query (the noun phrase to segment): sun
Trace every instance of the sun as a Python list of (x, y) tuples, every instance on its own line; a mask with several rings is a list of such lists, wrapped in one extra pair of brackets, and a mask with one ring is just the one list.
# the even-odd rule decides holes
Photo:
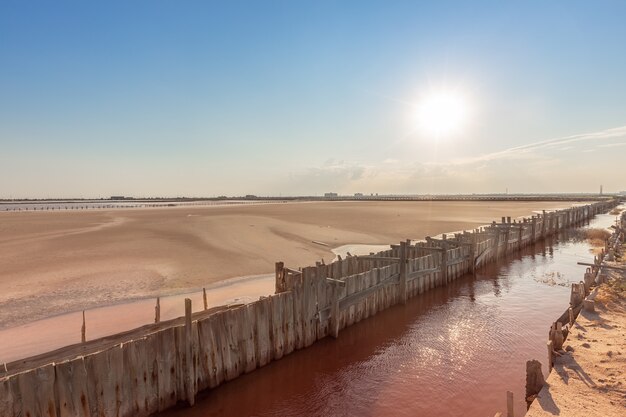
[(430, 93), (422, 98), (418, 103), (416, 110), (417, 126), (420, 131), (429, 136), (434, 136), (438, 138), (450, 136), (460, 132), (466, 124), (468, 116), (468, 107), (465, 98), (459, 92), (443, 90)]

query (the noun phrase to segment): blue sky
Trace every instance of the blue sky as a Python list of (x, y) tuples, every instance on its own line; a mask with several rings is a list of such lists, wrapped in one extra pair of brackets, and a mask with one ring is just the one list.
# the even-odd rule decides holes
[[(95, 197), (122, 194), (141, 196), (269, 194), (300, 195), (335, 192), (421, 193), (594, 191), (603, 183), (606, 191), (626, 189), (626, 115), (626, 2), (487, 2), (242, 2), (136, 1), (130, 2), (0, 1), (0, 6), (0, 198), (72, 196)], [(433, 138), (416, 129), (414, 113), (420, 98), (445, 88), (463, 92), (470, 115), (462, 129), (447, 138)], [(614, 166), (615, 175), (606, 175), (607, 166)]]

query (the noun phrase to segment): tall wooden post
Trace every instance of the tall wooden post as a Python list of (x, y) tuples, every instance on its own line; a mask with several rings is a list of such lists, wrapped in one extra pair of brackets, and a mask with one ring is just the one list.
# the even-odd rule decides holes
[(511, 228), (510, 226), (507, 226), (505, 232), (505, 248), (504, 250), (505, 256), (508, 255), (508, 248), (510, 236), (510, 232)]
[(203, 298), (204, 310), (207, 310), (208, 308), (208, 304), (207, 297), (206, 288), (203, 288)]
[(532, 223), (531, 228), (532, 234), (531, 243), (534, 242), (535, 242), (536, 238), (536, 218), (533, 214), (532, 219)]
[(474, 276), (476, 271), (477, 243), (477, 234), (473, 233), (471, 237), (471, 244), (470, 248), (471, 260), (471, 271)]
[(499, 260), (501, 255), (500, 252), (500, 234), (501, 236), (500, 228), (496, 227), (495, 230), (496, 231), (495, 238), (495, 260), (497, 261)]
[(284, 263), (282, 262), (276, 262), (275, 265), (275, 293), (277, 294), (286, 291), (285, 284), (284, 267)]
[(443, 248), (441, 260), (441, 267), (442, 285), (447, 285), (448, 281), (448, 254), (447, 245), (443, 244)]
[(86, 327), (85, 312), (83, 309), (82, 314), (82, 318), (81, 337), (81, 342), (84, 343), (86, 342)]
[(400, 300), (403, 304), (406, 304), (407, 296), (407, 245), (405, 241), (400, 242), (400, 247), (399, 251), (400, 257), (400, 263), (399, 268), (400, 280), (399, 284)]
[(541, 237), (545, 239), (546, 233), (547, 219), (546, 210), (543, 210), (542, 213), (542, 228)]
[(560, 212), (557, 212), (556, 215), (556, 223), (555, 228), (557, 232), (560, 230)]
[(185, 359), (183, 372), (184, 376), (185, 395), (187, 401), (190, 406), (193, 406), (195, 402), (195, 378), (193, 374), (194, 365), (193, 356), (192, 320), (192, 303), (191, 299), (187, 298), (185, 300), (185, 323), (184, 328), (185, 350)]
[(157, 297), (156, 301), (155, 310), (155, 323), (159, 323), (160, 321), (160, 297)]
[(550, 373), (553, 367), (553, 357), (554, 359), (553, 350), (553, 342), (554, 341), (550, 340), (547, 342), (548, 360), (548, 374)]
[(331, 290), (332, 288), (331, 295), (332, 299), (331, 300), (330, 327), (329, 332), (333, 338), (338, 338), (339, 328), (339, 290), (338, 285), (331, 284)]

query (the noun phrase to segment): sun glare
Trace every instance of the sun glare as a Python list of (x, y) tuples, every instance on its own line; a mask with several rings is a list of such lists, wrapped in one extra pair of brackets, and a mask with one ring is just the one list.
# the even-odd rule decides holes
[(426, 96), (417, 104), (417, 122), (419, 130), (430, 136), (443, 137), (458, 133), (464, 126), (467, 120), (468, 114), (468, 107), (463, 96), (455, 92), (447, 91), (437, 91)]

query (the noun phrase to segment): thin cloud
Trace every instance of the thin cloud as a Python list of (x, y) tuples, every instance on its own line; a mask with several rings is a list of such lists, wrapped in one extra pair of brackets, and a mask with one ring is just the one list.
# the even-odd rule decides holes
[(450, 163), (462, 165), (508, 158), (512, 156), (518, 156), (519, 154), (528, 153), (541, 149), (552, 148), (558, 146), (577, 142), (602, 140), (626, 136), (626, 126), (616, 128), (608, 129), (596, 132), (575, 135), (551, 139), (520, 146), (514, 147), (500, 151), (486, 154), (476, 157), (459, 159), (451, 161)]
[(621, 142), (617, 143), (605, 144), (598, 145), (598, 147), (606, 148), (613, 147), (626, 146), (626, 142)]

